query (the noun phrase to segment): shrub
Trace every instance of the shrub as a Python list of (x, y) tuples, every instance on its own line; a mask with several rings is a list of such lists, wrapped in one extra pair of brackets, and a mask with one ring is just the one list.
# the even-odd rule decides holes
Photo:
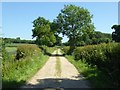
[(64, 53), (64, 54), (68, 54), (69, 52), (70, 46), (64, 46), (60, 49), (65, 52)]
[(31, 44), (24, 44), (26, 45), (21, 45), (17, 47), (17, 50), (16, 59), (20, 60), (18, 59), (23, 58), (24, 58), (28, 56), (31, 56), (39, 53), (40, 52), (42, 51), (39, 49), (37, 45)]
[(42, 51), (43, 49), (44, 54), (50, 55), (58, 48), (56, 47), (50, 47), (43, 45), (39, 46), (41, 49)]
[(119, 61), (120, 57), (120, 43), (110, 43), (106, 44), (92, 45), (85, 46), (83, 47), (79, 47), (75, 49), (73, 55), (76, 61), (77, 60), (85, 60), (85, 62), (92, 66), (97, 66), (97, 68), (107, 73), (111, 78), (116, 85), (119, 85), (120, 81), (120, 78), (118, 78), (120, 74), (120, 59)]
[[(45, 63), (48, 59), (48, 56), (43, 55), (43, 53), (41, 53), (41, 49), (38, 48), (37, 45), (33, 45), (28, 44), (24, 45), (18, 46), (17, 51), (16, 57), (17, 57), (20, 59), (18, 60), (14, 60), (15, 58), (15, 56), (11, 55), (11, 53), (5, 54), (5, 56), (3, 57), (5, 57), (3, 62), (2, 63), (2, 87), (5, 88), (14, 87), (12, 88), (17, 87), (18, 87), (23, 84), (25, 84), (26, 80), (27, 80), (33, 76)], [(21, 52), (23, 53), (23, 57), (20, 57)]]

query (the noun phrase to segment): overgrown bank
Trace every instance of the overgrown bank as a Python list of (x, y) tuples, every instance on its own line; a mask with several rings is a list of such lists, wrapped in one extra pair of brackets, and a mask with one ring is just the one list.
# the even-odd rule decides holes
[(103, 88), (107, 87), (110, 88), (108, 87), (113, 86), (111, 81), (110, 78), (105, 75), (106, 74), (102, 72), (98, 69), (94, 67), (90, 67), (86, 62), (79, 60), (80, 61), (75, 61), (73, 56), (66, 56), (67, 59), (76, 67), (79, 72), (79, 73), (83, 74), (86, 79), (89, 80), (93, 88)]
[(16, 87), (18, 87), (22, 85), (23, 84), (25, 84), (26, 80), (27, 80), (33, 76), (46, 62), (48, 60), (48, 56), (43, 54), (42, 50), (35, 45), (28, 44), (26, 45), (22, 45), (18, 46), (17, 50), (16, 55), (12, 54), (12, 55), (9, 53), (5, 51), (3, 53), (2, 71), (2, 78), (3, 88)]
[[(120, 44), (118, 43), (110, 43), (108, 44), (92, 45), (81, 47), (77, 47), (74, 51), (72, 55), (73, 56), (66, 56), (70, 61), (71, 62), (75, 65), (79, 72), (84, 74), (85, 77), (90, 80), (94, 87), (120, 87), (119, 82), (120, 84), (120, 77), (119, 79), (120, 73), (120, 59), (119, 61), (120, 55)], [(66, 50), (65, 49), (65, 48), (62, 49), (64, 50), (67, 52), (68, 47)]]

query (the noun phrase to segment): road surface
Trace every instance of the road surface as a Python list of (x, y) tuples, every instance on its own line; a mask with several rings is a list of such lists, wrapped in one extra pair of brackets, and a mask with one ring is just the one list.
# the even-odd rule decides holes
[[(88, 81), (84, 79), (84, 78), (77, 70), (74, 66), (74, 65), (69, 62), (64, 56), (61, 56), (61, 53), (59, 48), (58, 51), (56, 51), (58, 50), (54, 51), (53, 56), (50, 56), (49, 60), (46, 63), (31, 79), (27, 81), (26, 85), (24, 86), (21, 87), (28, 88), (90, 88), (90, 85)], [(59, 73), (60, 73), (59, 75), (57, 74), (58, 72), (56, 68), (56, 64), (57, 66), (56, 61), (58, 56), (60, 68)], [(58, 52), (58, 55), (54, 55), (57, 53), (55, 52)]]

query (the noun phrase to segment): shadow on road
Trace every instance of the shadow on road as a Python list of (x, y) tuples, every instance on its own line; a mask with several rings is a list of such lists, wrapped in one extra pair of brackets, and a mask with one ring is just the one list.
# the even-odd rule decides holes
[(83, 79), (77, 80), (73, 79), (61, 78), (48, 78), (44, 79), (38, 79), (37, 81), (38, 83), (34, 85), (30, 84), (26, 85), (26, 87), (31, 88), (42, 88), (43, 90), (47, 90), (48, 87), (49, 89), (50, 90), (67, 90), (71, 88), (73, 88), (77, 90), (79, 89), (77, 88), (90, 88), (90, 84), (85, 80)]
[(44, 52), (45, 55), (56, 57), (54, 56), (65, 56), (65, 54), (52, 54), (42, 47), (38, 47)]
[(65, 56), (65, 54), (52, 54), (48, 52), (47, 52), (45, 49), (44, 54), (50, 56), (55, 56), (53, 57), (58, 56)]
[(49, 54), (49, 56), (54, 56), (52, 57), (61, 56), (65, 56), (65, 54)]
[(52, 78), (38, 79), (37, 80), (38, 83), (34, 85), (33, 84), (29, 84), (25, 85), (25, 81), (19, 81), (21, 82), (13, 81), (2, 81), (2, 90), (10, 90), (8, 89), (15, 90), (26, 90), (24, 89), (32, 90), (36, 90), (34, 89), (41, 90), (79, 90), (81, 88), (85, 88), (90, 89), (91, 85), (84, 79), (83, 79), (81, 75), (77, 77), (72, 77), (75, 78), (82, 78), (78, 80), (65, 78)]

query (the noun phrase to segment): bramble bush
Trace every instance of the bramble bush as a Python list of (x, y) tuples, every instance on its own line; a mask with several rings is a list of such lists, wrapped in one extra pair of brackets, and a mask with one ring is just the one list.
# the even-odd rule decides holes
[(110, 43), (106, 44), (102, 43), (104, 44), (94, 45), (90, 45), (82, 47), (77, 47), (74, 51), (73, 55), (76, 61), (77, 60), (83, 60), (91, 66), (94, 66), (103, 71), (107, 73), (111, 78), (116, 86), (119, 86), (120, 80), (119, 75), (120, 77), (120, 43)]

